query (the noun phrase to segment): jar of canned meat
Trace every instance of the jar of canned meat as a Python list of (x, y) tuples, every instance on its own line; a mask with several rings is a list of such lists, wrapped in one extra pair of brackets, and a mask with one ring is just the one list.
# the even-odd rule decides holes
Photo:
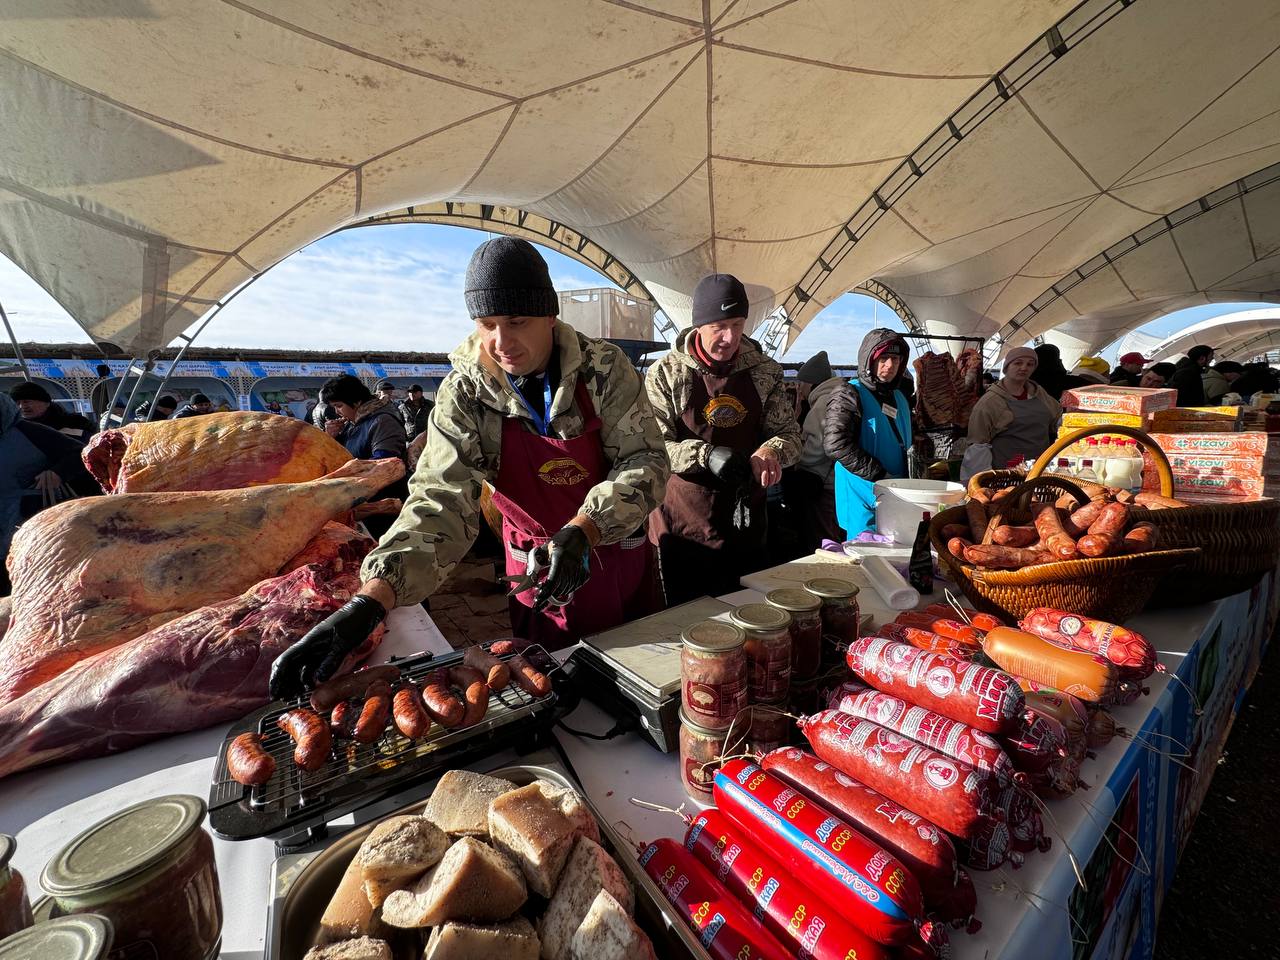
[(40, 883), (54, 900), (54, 915), (95, 914), (107, 918), (114, 932), (114, 950), (124, 956), (157, 957), (169, 960), (208, 960), (218, 954), (223, 917), (212, 840), (202, 826), (206, 811), (205, 802), (196, 796), (176, 795), (147, 800), (124, 809), (73, 838), (46, 866)]
[(720, 620), (707, 620), (686, 629), (682, 634), (681, 668), (683, 708), (691, 720), (711, 730), (727, 730), (735, 717), (747, 704), (748, 687), (744, 632), (734, 624)]
[(855, 584), (838, 578), (818, 578), (805, 582), (805, 590), (821, 601), (821, 612), (824, 662), (843, 662), (843, 654), (839, 648), (845, 648), (858, 640), (860, 613), (857, 597), (860, 588)]
[(783, 703), (789, 693), (791, 672), (791, 653), (790, 616), (787, 612), (767, 603), (749, 603), (736, 608), (730, 615), (732, 622), (744, 631), (748, 674), (749, 703)]
[(789, 628), (791, 639), (791, 679), (793, 683), (809, 679), (817, 675), (821, 664), (821, 644), (822, 628), (821, 613), (822, 601), (803, 588), (780, 588), (766, 594), (766, 601), (771, 605), (787, 612), (791, 619)]
[(88, 914), (48, 920), (6, 938), (0, 941), (0, 960), (108, 960), (113, 940), (111, 925), (104, 917)]
[(780, 707), (776, 708), (762, 704), (748, 706), (749, 722), (746, 749), (750, 753), (764, 754), (789, 744), (796, 722)]
[(33, 921), (32, 912), (25, 881), (22, 875), (10, 862), (17, 846), (16, 840), (12, 836), (0, 834), (0, 939), (32, 926)]
[(727, 730), (717, 730), (706, 727), (694, 720), (682, 708), (680, 715), (679, 750), (681, 774), (685, 793), (696, 802), (706, 805), (712, 804), (712, 789), (713, 779), (723, 757)]

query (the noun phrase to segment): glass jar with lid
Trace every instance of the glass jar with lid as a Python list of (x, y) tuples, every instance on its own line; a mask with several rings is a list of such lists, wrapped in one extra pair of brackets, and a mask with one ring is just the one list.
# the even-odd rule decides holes
[(790, 688), (791, 670), (791, 656), (790, 613), (767, 603), (750, 603), (735, 608), (730, 615), (732, 622), (744, 631), (748, 674), (748, 702), (775, 704), (785, 702)]
[(816, 578), (805, 582), (804, 589), (820, 600), (823, 638), (823, 660), (827, 663), (843, 663), (843, 650), (858, 640), (860, 613), (857, 597), (860, 588), (854, 583), (839, 578)]
[(107, 960), (113, 941), (111, 923), (101, 916), (89, 914), (48, 920), (0, 940), (0, 960), (101, 960)]
[(683, 707), (690, 720), (712, 730), (728, 729), (737, 713), (747, 705), (747, 667), (744, 632), (732, 623), (711, 619), (691, 626), (682, 632), (681, 669)]
[(821, 642), (822, 628), (821, 613), (822, 601), (803, 588), (780, 588), (767, 593), (766, 602), (787, 612), (791, 618), (789, 630), (791, 638), (791, 683), (807, 680), (817, 675), (821, 664)]
[(679, 752), (682, 782), (686, 795), (699, 804), (712, 805), (712, 785), (714, 776), (724, 754), (725, 741), (728, 731), (724, 729), (711, 729), (692, 719), (685, 710), (680, 710)]
[(12, 836), (0, 834), (0, 938), (8, 936), (31, 926), (33, 922), (32, 912), (25, 881), (22, 875), (10, 862), (13, 855), (16, 851), (17, 842)]
[(749, 722), (746, 748), (748, 752), (756, 754), (766, 754), (774, 750), (789, 745), (795, 726), (795, 722), (785, 709), (785, 705), (776, 708), (766, 704), (755, 704), (748, 707)]
[(96, 914), (107, 918), (114, 932), (115, 950), (125, 955), (155, 956), (173, 960), (207, 960), (218, 953), (223, 917), (212, 840), (202, 826), (206, 811), (204, 800), (187, 794), (152, 798), (124, 809), (80, 833), (47, 863), (40, 883), (54, 900), (54, 915)]

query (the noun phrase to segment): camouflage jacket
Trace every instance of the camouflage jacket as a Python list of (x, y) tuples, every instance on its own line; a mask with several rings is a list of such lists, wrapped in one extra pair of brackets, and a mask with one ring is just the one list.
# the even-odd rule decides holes
[[(362, 564), (362, 580), (383, 579), (391, 585), (400, 606), (416, 603), (431, 595), (451, 573), (478, 535), (479, 500), (483, 481), (494, 482), (498, 473), (504, 419), (515, 418), (530, 432), (536, 432), (532, 418), (504, 375), (481, 351), (479, 337), (473, 333), (450, 357), (453, 369), (438, 389), (425, 446), (409, 484), (410, 494), (399, 517)], [(586, 337), (559, 321), (554, 328), (562, 375), (552, 403), (550, 435), (563, 439), (581, 435), (585, 421), (575, 402), (575, 382), (580, 375), (600, 420), (604, 459), (612, 465), (607, 478), (589, 490), (580, 509), (600, 530), (602, 545), (617, 542), (636, 532), (663, 497), (669, 470), (667, 456), (639, 375), (619, 347)]]
[[(687, 348), (687, 341), (694, 331), (690, 328), (681, 332), (674, 347), (650, 368), (646, 377), (646, 389), (665, 442), (672, 473), (681, 474), (706, 467), (710, 443), (697, 439), (677, 440), (677, 428), (684, 411), (689, 405), (695, 376), (708, 372)], [(748, 369), (763, 406), (763, 422), (760, 437), (761, 444), (774, 448), (783, 467), (792, 465), (799, 459), (802, 443), (801, 431), (795, 417), (794, 405), (785, 392), (783, 371), (780, 365), (763, 354), (755, 340), (744, 337), (732, 372)]]

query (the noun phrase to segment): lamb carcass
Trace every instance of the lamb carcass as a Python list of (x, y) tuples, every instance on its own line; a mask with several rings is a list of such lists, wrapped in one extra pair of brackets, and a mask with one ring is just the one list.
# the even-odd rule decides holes
[(343, 446), (306, 421), (269, 413), (227, 412), (167, 421), (132, 423), (94, 435), (81, 454), (90, 472), (107, 493), (128, 493), (234, 489), (258, 485), (303, 482), (327, 475), (352, 458)]
[[(0, 709), (0, 777), (43, 764), (122, 751), (164, 736), (230, 722), (267, 703), (270, 665), (279, 654), (347, 600), (359, 587), (358, 561), (336, 571), (332, 564), (312, 563), (257, 584), (241, 595), (195, 610), (126, 643), (88, 657)], [(380, 638), (380, 632), (349, 661), (366, 656)]]
[(396, 458), (373, 461), (351, 461), (319, 481), (212, 492), (133, 494), (68, 501), (39, 514), (18, 530), (8, 559), (13, 586), (11, 624), (0, 643), (0, 703), (5, 703), (53, 677), (81, 659), (134, 638), (189, 611), (234, 596), (278, 571), (326, 525), (404, 474), (403, 464)]

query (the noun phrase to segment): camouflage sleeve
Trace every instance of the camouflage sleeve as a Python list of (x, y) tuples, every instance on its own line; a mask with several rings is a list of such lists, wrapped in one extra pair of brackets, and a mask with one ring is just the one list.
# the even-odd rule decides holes
[(479, 408), (467, 382), (455, 373), (448, 376), (440, 387), (425, 448), (409, 483), (410, 494), (398, 518), (362, 564), (362, 580), (383, 579), (391, 585), (400, 607), (417, 603), (430, 596), (451, 573), (478, 535), (478, 505), (483, 481), (489, 476), (481, 446)]
[(667, 454), (640, 376), (620, 349), (612, 347), (601, 354), (595, 374), (602, 426), (601, 437), (604, 455), (612, 465), (608, 478), (592, 487), (583, 502), (582, 512), (592, 520), (600, 531), (602, 544), (614, 543), (634, 534), (663, 499), (669, 470)]
[(646, 390), (660, 435), (665, 445), (670, 464), (670, 473), (683, 474), (706, 468), (710, 444), (700, 439), (677, 440), (676, 426), (689, 399), (689, 391), (683, 390), (677, 397), (677, 384), (675, 380), (681, 369), (677, 364), (667, 362), (665, 357), (650, 367), (645, 380)]
[(772, 448), (776, 453), (782, 467), (791, 466), (799, 460), (802, 448), (802, 431), (796, 419), (794, 406), (786, 392), (782, 368), (777, 363), (771, 362), (756, 367), (753, 371), (757, 374), (756, 383), (764, 407), (763, 414), (762, 435), (765, 439), (763, 445)]

